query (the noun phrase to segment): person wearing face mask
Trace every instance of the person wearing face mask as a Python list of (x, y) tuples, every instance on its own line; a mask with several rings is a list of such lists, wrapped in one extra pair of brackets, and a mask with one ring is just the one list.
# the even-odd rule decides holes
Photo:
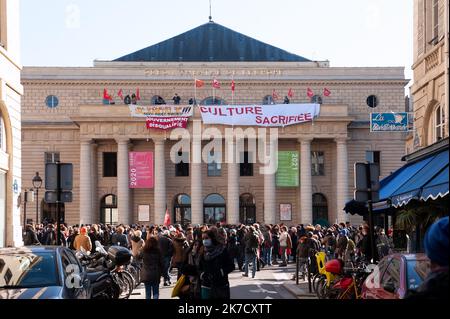
[(201, 239), (197, 239), (193, 243), (186, 254), (184, 263), (182, 267), (182, 274), (186, 276), (185, 284), (181, 289), (179, 296), (181, 300), (196, 300), (201, 299), (201, 294), (200, 275), (198, 270), (200, 265), (201, 258), (203, 257), (204, 249), (203, 243)]
[(204, 254), (203, 254), (199, 264), (201, 291), (201, 299), (230, 299), (230, 289), (228, 277), (228, 274), (232, 272), (235, 267), (233, 261), (229, 255), (225, 245), (221, 244), (217, 237), (217, 232), (212, 230), (208, 230), (202, 234), (204, 249)]

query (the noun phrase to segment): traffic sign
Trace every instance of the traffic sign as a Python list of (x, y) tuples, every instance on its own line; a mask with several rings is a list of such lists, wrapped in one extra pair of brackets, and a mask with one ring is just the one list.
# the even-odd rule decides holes
[[(365, 191), (355, 191), (354, 194), (354, 200), (358, 202), (367, 202), (369, 199), (369, 192)], [(375, 202), (379, 201), (379, 192), (377, 191), (373, 191), (372, 194), (372, 201)]]
[[(380, 187), (379, 181), (380, 169), (378, 163), (355, 163), (354, 170), (354, 183), (356, 191), (366, 191), (370, 188), (373, 191), (379, 191)], [(367, 165), (371, 166), (370, 167), (370, 184), (367, 174)]]
[[(57, 203), (58, 201), (58, 192), (56, 191), (46, 191), (45, 193), (45, 197), (44, 199), (46, 203)], [(61, 193), (61, 197), (59, 202), (65, 203), (72, 202), (73, 198), (73, 195), (71, 191), (62, 191)]]
[(60, 189), (70, 191), (73, 189), (73, 164), (61, 163), (47, 163), (45, 170), (45, 189), (51, 191), (56, 191), (58, 188), (58, 166), (60, 166), (60, 172), (59, 185)]

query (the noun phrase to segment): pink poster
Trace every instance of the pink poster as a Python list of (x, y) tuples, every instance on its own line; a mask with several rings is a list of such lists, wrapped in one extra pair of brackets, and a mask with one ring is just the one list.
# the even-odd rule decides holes
[(133, 189), (136, 188), (154, 188), (154, 183), (153, 152), (129, 152), (129, 187)]

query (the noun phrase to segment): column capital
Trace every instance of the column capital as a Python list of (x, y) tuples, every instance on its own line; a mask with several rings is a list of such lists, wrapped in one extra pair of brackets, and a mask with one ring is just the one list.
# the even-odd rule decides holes
[(153, 137), (152, 139), (155, 145), (163, 145), (165, 143), (166, 139), (167, 138), (161, 137)]
[(115, 138), (115, 140), (117, 144), (122, 144), (120, 145), (128, 144), (126, 145), (130, 144), (130, 139), (125, 137), (117, 137), (119, 138)]
[(93, 139), (89, 138), (80, 138), (80, 144), (85, 144), (83, 145), (89, 144), (93, 144), (94, 140), (93, 142)]
[(301, 144), (306, 144), (304, 143), (310, 144), (312, 142), (313, 138), (314, 137), (306, 136), (304, 137), (302, 137), (298, 138), (298, 142)]
[(337, 137), (334, 139), (337, 144), (346, 144), (349, 139), (349, 137), (344, 136), (342, 137)]

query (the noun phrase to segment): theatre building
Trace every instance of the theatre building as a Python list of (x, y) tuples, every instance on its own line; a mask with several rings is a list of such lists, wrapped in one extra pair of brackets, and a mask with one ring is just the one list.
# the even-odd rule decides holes
[[(353, 195), (353, 166), (355, 162), (368, 160), (380, 162), (382, 178), (402, 165), (400, 157), (404, 156), (406, 132), (370, 132), (369, 121), (371, 112), (405, 112), (404, 87), (406, 83), (403, 67), (331, 67), (328, 61), (312, 61), (246, 36), (211, 21), (175, 37), (111, 61), (95, 61), (93, 67), (25, 67), (22, 73), (22, 83), (25, 89), (22, 111), (22, 172), (24, 187), (29, 187), (36, 172), (44, 177), (45, 163), (57, 161), (74, 164), (73, 201), (62, 206), (67, 224), (90, 223), (162, 224), (167, 210), (173, 223), (255, 222), (295, 224), (300, 223), (333, 223), (359, 217), (347, 216), (343, 210), (345, 204)], [(226, 129), (262, 129), (257, 119), (252, 125), (239, 123), (238, 117), (228, 113), (233, 105), (252, 106), (253, 111), (242, 109), (238, 112), (269, 112), (277, 133), (277, 148), (270, 156), (278, 158), (278, 173), (263, 174), (253, 137), (227, 140)], [(176, 130), (146, 127), (161, 120), (153, 117), (146, 121), (145, 110), (156, 112), (168, 109), (187, 114), (188, 147), (178, 150), (181, 139)], [(136, 154), (148, 155), (149, 178), (138, 181), (141, 186), (135, 187), (133, 162)], [(285, 97), (289, 100), (291, 111), (298, 104), (318, 110), (312, 121), (305, 114), (287, 117), (281, 112), (287, 107)], [(210, 152), (215, 160), (196, 162), (208, 146), (212, 136), (221, 136), (222, 152)], [(55, 218), (55, 204), (41, 202), (39, 215), (40, 221)], [(206, 121), (205, 110), (223, 113), (225, 120), (219, 124)], [(239, 154), (230, 162), (224, 160), (226, 148)], [(175, 164), (170, 153), (183, 160)], [(273, 143), (265, 142), (270, 150)]]

